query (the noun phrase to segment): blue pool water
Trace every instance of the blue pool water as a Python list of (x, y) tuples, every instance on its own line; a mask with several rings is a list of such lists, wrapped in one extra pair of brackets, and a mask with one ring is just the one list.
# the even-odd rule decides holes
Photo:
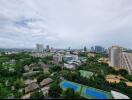
[(62, 85), (63, 88), (71, 88), (75, 90), (73, 91), (77, 91), (78, 87), (76, 84), (68, 83), (69, 82), (64, 82)]
[(90, 88), (87, 88), (85, 92), (86, 95), (89, 96), (93, 97), (97, 99), (107, 99), (107, 95), (104, 93), (103, 92), (94, 90)]

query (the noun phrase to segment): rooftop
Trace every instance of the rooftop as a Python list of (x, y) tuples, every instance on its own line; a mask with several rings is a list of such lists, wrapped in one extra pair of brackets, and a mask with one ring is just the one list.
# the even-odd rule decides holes
[(111, 91), (111, 93), (115, 100), (116, 99), (131, 99), (129, 97), (121, 93), (115, 91)]
[(41, 83), (40, 81), (40, 86), (44, 86), (54, 81), (50, 78), (48, 78), (44, 79)]
[(91, 78), (89, 77), (93, 76), (93, 72), (82, 70), (78, 71), (82, 74), (80, 75), (87, 78)]
[(39, 88), (39, 85), (36, 83), (32, 83), (30, 84), (26, 87), (25, 88), (25, 93), (28, 93), (33, 91)]

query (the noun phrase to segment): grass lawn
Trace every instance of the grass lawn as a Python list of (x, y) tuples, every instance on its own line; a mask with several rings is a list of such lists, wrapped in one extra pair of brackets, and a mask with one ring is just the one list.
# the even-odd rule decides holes
[(93, 76), (93, 72), (82, 70), (79, 71), (81, 75), (82, 76), (86, 78), (89, 78)]

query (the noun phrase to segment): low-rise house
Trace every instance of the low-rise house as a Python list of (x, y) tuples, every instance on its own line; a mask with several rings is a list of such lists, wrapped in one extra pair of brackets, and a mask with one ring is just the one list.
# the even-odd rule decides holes
[(43, 62), (39, 62), (40, 66), (41, 65), (44, 72), (45, 73), (49, 73), (49, 68), (48, 64), (44, 64)]
[(128, 81), (123, 77), (118, 75), (107, 75), (105, 78), (107, 82), (112, 83), (118, 83), (122, 80)]
[(31, 56), (36, 57), (41, 57), (42, 58), (47, 56), (47, 54), (45, 53), (32, 53)]
[(40, 83), (41, 88), (42, 87), (47, 85), (52, 82), (54, 81), (50, 78), (47, 78), (45, 79), (41, 82)]
[(29, 93), (24, 95), (20, 98), (23, 99), (30, 99), (31, 93)]
[(80, 53), (77, 51), (71, 52), (75, 55), (78, 55)]
[(132, 82), (125, 82), (127, 86), (132, 87)]
[(15, 87), (13, 86), (11, 86), (11, 90), (14, 91), (15, 89)]
[(69, 64), (75, 64), (77, 66), (81, 65), (81, 61), (79, 60), (73, 60), (66, 62)]
[(78, 55), (65, 55), (64, 57), (63, 55), (63, 60), (66, 62), (73, 60), (78, 60)]
[(101, 58), (97, 61), (103, 63), (108, 63), (109, 59), (108, 61), (108, 58)]
[(90, 52), (86, 55), (89, 57), (95, 57), (95, 53), (92, 53)]
[(32, 83), (34, 83), (38, 81), (36, 79), (32, 80), (28, 79), (25, 81), (25, 84), (26, 86)]
[(25, 88), (25, 92), (26, 94), (38, 89), (39, 87), (40, 86), (36, 83), (32, 83), (30, 84), (26, 87)]
[(30, 70), (29, 66), (25, 65), (24, 68), (25, 71), (29, 71)]
[(43, 91), (43, 95), (47, 95), (49, 91), (50, 88), (48, 87), (43, 87), (44, 88), (41, 88), (42, 93)]
[(53, 55), (53, 61), (58, 62), (56, 63), (62, 62), (63, 58), (64, 57), (60, 54), (55, 54), (57, 55)]
[(86, 62), (87, 61), (87, 57), (79, 57), (79, 60), (82, 62)]
[(76, 67), (76, 65), (74, 64), (68, 64), (64, 63), (64, 67), (70, 69), (75, 69)]
[(25, 77), (35, 75), (38, 73), (40, 73), (40, 71), (29, 71), (31, 72), (23, 73), (24, 78)]

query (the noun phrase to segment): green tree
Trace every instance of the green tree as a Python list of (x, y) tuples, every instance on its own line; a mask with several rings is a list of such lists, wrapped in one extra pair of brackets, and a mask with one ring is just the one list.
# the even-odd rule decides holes
[(0, 83), (0, 99), (5, 99), (10, 95), (10, 91), (8, 90)]
[(119, 69), (118, 72), (119, 74), (124, 75), (122, 76), (128, 75), (128, 71), (124, 69)]
[(77, 99), (81, 98), (78, 92), (76, 92), (72, 89), (70, 88), (62, 92), (62, 98), (65, 99)]
[(18, 91), (14, 91), (14, 94), (15, 98), (19, 98), (17, 99), (22, 98), (20, 97), (24, 94)]
[(130, 81), (132, 81), (132, 75), (126, 75), (125, 78), (126, 78)]
[(24, 87), (24, 81), (21, 79), (17, 79), (14, 83), (15, 89), (19, 89)]
[(60, 82), (58, 80), (56, 81), (50, 85), (49, 94), (47, 94), (51, 97), (57, 98), (61, 96), (60, 95), (62, 91), (62, 90), (59, 85)]
[(44, 97), (43, 92), (33, 92), (31, 95), (30, 99), (44, 99)]
[(50, 67), (50, 71), (53, 72), (58, 72), (62, 70), (61, 66), (55, 65), (52, 67)]
[(49, 77), (49, 74), (42, 74), (44, 73), (40, 74), (37, 78), (37, 82), (39, 83), (44, 79)]

